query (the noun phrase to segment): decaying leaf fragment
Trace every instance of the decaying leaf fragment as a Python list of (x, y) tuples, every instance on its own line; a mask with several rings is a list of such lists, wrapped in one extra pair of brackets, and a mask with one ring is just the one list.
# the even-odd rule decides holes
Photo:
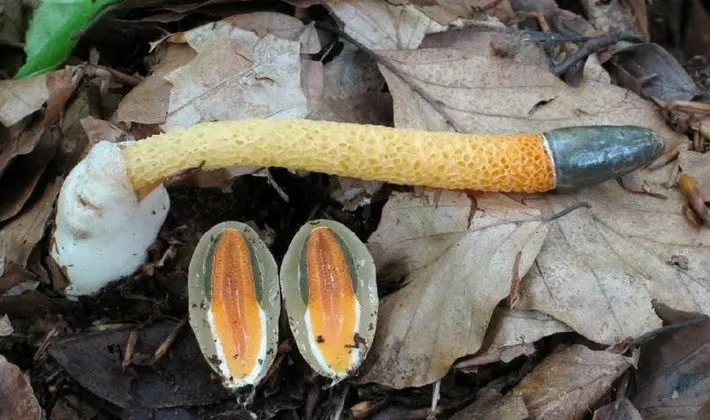
[[(287, 118), (302, 117), (308, 113), (308, 105), (301, 84), (300, 42), (281, 38), (271, 34), (261, 37), (251, 31), (239, 28), (226, 22), (217, 22), (186, 31), (182, 35), (187, 43), (197, 52), (197, 56), (185, 65), (165, 75), (165, 79), (172, 84), (166, 120), (162, 126), (164, 130), (192, 125), (200, 121), (239, 119), (260, 117)], [(218, 67), (213, 63), (222, 63)]]
[(228, 389), (235, 390), (250, 385), (256, 385), (266, 374), (275, 357), (278, 344), (278, 319), (280, 314), (278, 272), (275, 260), (256, 232), (246, 224), (228, 221), (216, 225), (203, 234), (192, 256), (189, 269), (190, 323), (204, 355), (212, 368), (221, 376), (223, 385)]
[(582, 345), (574, 345), (553, 353), (545, 359), (514, 388), (514, 393), (522, 397), (532, 418), (557, 419), (583, 419), (588, 413), (589, 408), (608, 391), (613, 382), (628, 369), (633, 366), (633, 361), (628, 357), (605, 351), (594, 351)]
[(337, 18), (344, 22), (343, 31), (357, 40), (370, 49), (381, 50), (416, 49), (428, 33), (443, 31), (445, 27), (436, 22), (414, 6), (410, 4), (397, 4), (372, 0), (357, 1), (347, 0), (328, 1), (327, 6)]
[(437, 204), (434, 190), (424, 189), (414, 193), (394, 193), (383, 210), (379, 227), (367, 241), (383, 281), (389, 278), (404, 278), (401, 289), (383, 298), (377, 327), (378, 333), (371, 355), (363, 369), (362, 382), (373, 382), (397, 388), (426, 385), (443, 377), (456, 359), (478, 351), (488, 328), (494, 309), (507, 296), (516, 256), (520, 252), (519, 274), (523, 275), (529, 270), (547, 235), (547, 225), (538, 219), (538, 210), (533, 207), (522, 205), (501, 194), (483, 194), (476, 197), (475, 203), (463, 193), (450, 191), (442, 192)]
[(661, 334), (641, 347), (638, 372), (638, 390), (631, 401), (644, 418), (707, 418), (710, 414), (710, 379), (707, 374), (710, 363), (710, 319), (698, 313), (681, 312), (664, 305), (657, 305), (656, 310), (667, 325), (680, 324), (690, 321), (701, 321), (692, 326), (688, 326)]
[(43, 411), (36, 398), (29, 380), (16, 365), (7, 360), (4, 356), (0, 354), (0, 412), (4, 418), (13, 419), (39, 419), (43, 418)]
[(45, 230), (64, 179), (58, 178), (53, 184), (49, 185), (35, 203), (21, 214), (0, 229), (0, 293), (17, 284), (34, 277), (34, 275), (26, 270), (27, 263), (34, 247), (44, 236)]
[(340, 223), (330, 220), (315, 220), (307, 223), (296, 233), (283, 259), (280, 271), (280, 278), (284, 304), (292, 331), (300, 353), (317, 373), (338, 382), (350, 375), (363, 363), (372, 345), (378, 314), (378, 301), (375, 266), (373, 260), (366, 247), (353, 232)]
[(8, 127), (17, 123), (27, 116), (40, 109), (42, 105), (46, 102), (50, 94), (47, 84), (47, 74), (43, 74), (18, 80), (4, 80), (0, 81), (0, 123)]

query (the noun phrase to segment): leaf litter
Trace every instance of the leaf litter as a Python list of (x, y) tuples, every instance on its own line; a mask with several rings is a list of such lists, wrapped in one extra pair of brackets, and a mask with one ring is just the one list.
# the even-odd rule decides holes
[[(132, 335), (126, 330), (87, 335), (86, 313), (97, 325), (137, 321), (167, 332), (155, 315), (184, 314), (184, 261), (203, 227), (235, 216), (271, 234), (270, 245), (278, 257), (299, 224), (319, 216), (341, 219), (366, 240), (378, 265), (381, 309), (374, 349), (349, 388), (323, 391), (285, 341), (281, 360), (254, 409), (268, 417), (287, 411), (309, 414), (348, 411), (353, 416), (427, 418), (435, 414), (457, 418), (575, 418), (595, 412), (595, 418), (663, 412), (702, 412), (708, 401), (690, 398), (705, 387), (701, 377), (686, 390), (673, 381), (703, 362), (702, 342), (681, 348), (661, 338), (642, 343), (638, 393), (608, 398), (614, 382), (636, 370), (633, 347), (622, 354), (600, 349), (657, 332), (666, 318), (656, 313), (652, 302), (662, 302), (687, 312), (708, 315), (709, 230), (691, 226), (683, 210), (682, 173), (696, 180), (695, 207), (709, 196), (700, 102), (693, 102), (699, 90), (679, 62), (655, 43), (632, 45), (620, 41), (605, 51), (583, 51), (611, 27), (645, 35), (643, 4), (631, 1), (612, 16), (619, 4), (580, 3), (597, 27), (553, 2), (454, 2), (294, 1), (288, 12), (240, 10), (238, 3), (167, 5), (159, 1), (132, 6), (126, 41), (149, 32), (134, 60), (148, 62), (148, 70), (102, 82), (102, 102), (107, 88), (122, 101), (117, 104), (72, 111), (91, 88), (91, 72), (77, 73), (70, 92), (52, 94), (47, 79), (56, 73), (1, 83), (0, 118), (10, 140), (3, 140), (0, 157), (10, 164), (20, 155), (28, 155), (49, 180), (99, 139), (141, 139), (148, 133), (190, 125), (199, 121), (256, 117), (322, 119), (429, 129), (490, 132), (541, 131), (568, 125), (631, 124), (653, 128), (662, 135), (677, 162), (645, 170), (572, 194), (515, 195), (392, 189), (380, 183), (273, 169), (262, 177), (237, 177), (258, 168), (232, 168), (220, 174), (190, 174), (168, 185), (176, 204), (145, 270), (85, 301), (85, 315), (71, 319), (79, 331), (76, 339), (55, 340), (51, 358), (59, 369), (40, 356), (32, 373), (40, 396), (52, 391), (42, 372), (45, 368), (64, 376), (123, 409), (123, 415), (166, 414), (168, 409), (212, 405), (215, 414), (247, 415), (210, 395), (167, 392), (171, 385), (199, 383), (207, 378), (164, 365), (176, 377), (170, 385), (145, 370), (145, 359), (135, 358), (128, 374), (110, 370)], [(59, 276), (47, 268), (45, 236), (59, 185), (39, 178), (11, 208), (0, 231), (2, 291), (28, 280)], [(77, 147), (68, 157), (50, 156), (45, 163), (31, 155), (53, 138), (59, 148)], [(681, 365), (676, 360), (648, 363), (643, 354), (666, 351), (685, 352), (695, 364)], [(679, 106), (688, 115), (686, 124), (671, 124), (660, 107)], [(78, 410), (77, 395), (60, 396), (52, 414)], [(51, 289), (25, 290), (25, 317), (36, 299)], [(133, 386), (157, 397), (135, 399), (124, 386), (130, 373)], [(167, 354), (182, 354), (190, 334), (178, 335)], [(109, 29), (122, 20), (119, 6), (103, 19)], [(516, 18), (539, 28), (540, 32), (516, 29)], [(106, 33), (98, 20), (86, 40)], [(83, 140), (72, 139), (71, 124), (84, 129)], [(58, 310), (43, 300), (40, 318)], [(572, 58), (561, 79), (551, 71)], [(93, 377), (80, 368), (90, 361), (97, 365)], [(385, 398), (367, 397), (371, 389), (383, 389)], [(549, 31), (576, 41), (551, 40)], [(152, 30), (131, 33), (142, 22)], [(155, 27), (168, 34), (156, 39)], [(23, 299), (13, 295), (12, 306)]]
[(383, 209), (378, 229), (366, 241), (379, 271), (402, 278), (403, 288), (382, 299), (377, 328), (379, 335), (375, 340), (370, 358), (366, 361), (361, 379), (397, 388), (429, 384), (442, 378), (457, 358), (477, 352), (481, 345), (494, 309), (508, 293), (513, 263), (517, 254), (521, 254), (519, 272), (524, 274), (531, 267), (547, 235), (547, 226), (539, 217), (539, 213), (502, 195), (479, 196), (474, 201), (462, 193), (443, 194), (436, 204), (433, 191), (427, 190), (421, 192), (393, 194)]

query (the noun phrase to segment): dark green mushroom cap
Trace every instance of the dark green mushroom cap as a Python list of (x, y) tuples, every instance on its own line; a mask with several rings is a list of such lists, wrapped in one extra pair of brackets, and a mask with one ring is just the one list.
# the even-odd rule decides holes
[(582, 126), (556, 129), (544, 133), (554, 164), (556, 176), (556, 190), (564, 192), (574, 190), (593, 185), (628, 174), (647, 165), (657, 159), (663, 152), (663, 143), (658, 133), (650, 129), (634, 126)]

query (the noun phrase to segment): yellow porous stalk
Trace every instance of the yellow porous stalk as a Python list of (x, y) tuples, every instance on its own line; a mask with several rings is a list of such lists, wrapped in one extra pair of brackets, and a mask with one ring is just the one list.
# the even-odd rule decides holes
[(122, 154), (128, 176), (139, 196), (144, 196), (165, 179), (183, 170), (199, 167), (207, 170), (235, 166), (281, 167), (400, 184), (425, 186), (434, 188), (513, 192), (544, 192), (555, 187), (553, 168), (541, 134), (492, 135), (448, 132), (432, 132), (381, 126), (307, 120), (242, 120), (204, 123), (151, 137), (124, 147)]

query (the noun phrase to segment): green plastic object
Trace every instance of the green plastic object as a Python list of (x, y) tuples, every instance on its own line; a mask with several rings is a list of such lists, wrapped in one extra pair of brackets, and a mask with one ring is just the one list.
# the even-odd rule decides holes
[(69, 56), (80, 39), (74, 37), (78, 34), (102, 11), (112, 4), (120, 2), (120, 0), (41, 0), (39, 7), (33, 13), (25, 38), (26, 61), (14, 77), (16, 79), (33, 76), (54, 70), (60, 66)]

